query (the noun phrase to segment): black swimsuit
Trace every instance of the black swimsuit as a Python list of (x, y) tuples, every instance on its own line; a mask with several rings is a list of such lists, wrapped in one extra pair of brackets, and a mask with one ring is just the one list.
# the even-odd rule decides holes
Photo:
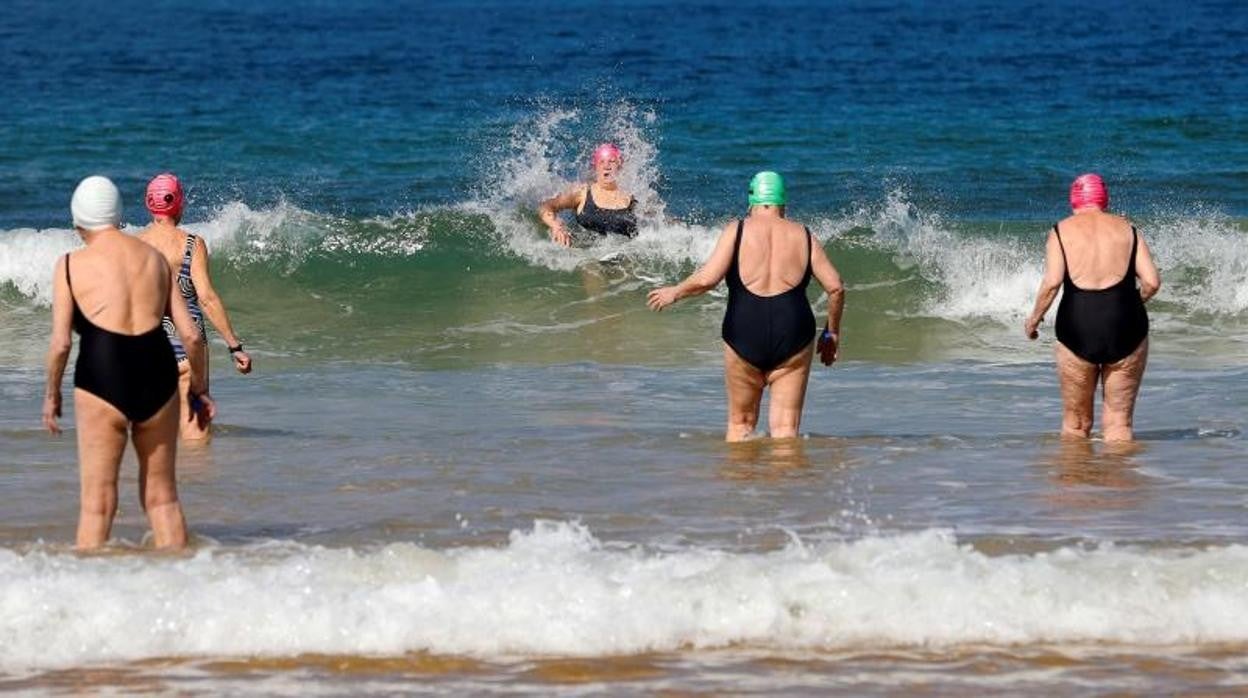
[[(1138, 235), (1133, 225), (1132, 230), (1133, 239), (1132, 248), (1126, 272), (1120, 281), (1106, 289), (1090, 290), (1078, 288), (1070, 276), (1068, 262), (1063, 282), (1063, 296), (1058, 309), (1055, 328), (1056, 338), (1073, 353), (1088, 362), (1100, 365), (1115, 363), (1132, 354), (1148, 335), (1148, 319), (1144, 304), (1136, 285), (1135, 262), (1138, 243)], [(1057, 224), (1054, 228), (1065, 263), (1066, 255)]]
[(74, 386), (103, 399), (121, 412), (132, 423), (144, 422), (154, 416), (178, 390), (178, 370), (172, 348), (161, 324), (140, 335), (127, 335), (103, 329), (90, 322), (80, 309), (74, 298), (67, 254), (65, 261), (67, 282), (73, 307), (73, 328), (81, 337), (74, 377)]
[(632, 237), (637, 235), (637, 220), (634, 210), (635, 200), (631, 198), (627, 207), (620, 209), (611, 209), (599, 207), (593, 200), (592, 186), (587, 188), (585, 201), (581, 211), (576, 213), (575, 220), (581, 227), (601, 235), (616, 234)]
[[(753, 293), (745, 285), (740, 276), (739, 257), (744, 222), (739, 220), (732, 261), (727, 276), (729, 294), (727, 307), (722, 326), (722, 338), (740, 357), (764, 373), (774, 369), (810, 345), (815, 335), (815, 319), (806, 292), (812, 273), (810, 254), (803, 278), (798, 284), (783, 292), (772, 296), (761, 296)], [(813, 252), (813, 235), (806, 229), (809, 249)]]

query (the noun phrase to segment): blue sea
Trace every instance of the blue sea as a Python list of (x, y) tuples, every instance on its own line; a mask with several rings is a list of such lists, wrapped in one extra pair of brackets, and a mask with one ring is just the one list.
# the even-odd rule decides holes
[[(1240, 2), (615, 2), (110, 2), (9, 0), (0, 26), (0, 360), (0, 691), (305, 694), (653, 694), (1230, 694), (1248, 689), (1248, 442), (1248, 12)], [(213, 334), (213, 388), (222, 412), (211, 444), (180, 451), (180, 488), (195, 544), (184, 556), (149, 550), (132, 456), (122, 466), (122, 509), (108, 554), (78, 557), (71, 549), (78, 502), (75, 439), (46, 436), (39, 424), (54, 260), (81, 244), (69, 223), (68, 197), (81, 177), (104, 173), (121, 187), (128, 231), (146, 224), (142, 187), (158, 172), (175, 171), (188, 189), (187, 227), (209, 243), (214, 282), (257, 366), (252, 376), (234, 374)], [(723, 224), (744, 212), (747, 179), (762, 168), (783, 172), (790, 192), (789, 216), (808, 224), (848, 284), (842, 363), (813, 373), (800, 440), (725, 445), (720, 327), (723, 288), (656, 315), (644, 308), (646, 291), (686, 276), (708, 255)], [(1066, 213), (1069, 181), (1091, 170), (1107, 179), (1112, 209), (1133, 219), (1154, 253), (1164, 286), (1149, 306), (1153, 337), (1132, 447), (1062, 442), (1051, 331), (1028, 343), (1020, 330), (1040, 280), (1046, 230)], [(600, 141), (616, 141), (626, 155), (622, 180), (645, 210), (639, 237), (564, 250), (550, 243), (534, 210), (539, 201), (589, 177), (588, 155)]]

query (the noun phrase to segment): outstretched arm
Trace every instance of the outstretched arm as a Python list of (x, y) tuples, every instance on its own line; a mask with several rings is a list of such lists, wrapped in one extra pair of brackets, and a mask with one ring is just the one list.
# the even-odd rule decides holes
[(812, 272), (828, 296), (828, 306), (826, 326), (827, 333), (821, 334), (817, 343), (817, 350), (824, 365), (829, 366), (839, 358), (840, 340), (840, 329), (845, 299), (843, 282), (838, 272), (827, 256), (821, 245), (813, 244), (811, 254)]
[(655, 289), (648, 293), (647, 304), (652, 310), (659, 311), (677, 301), (690, 296), (699, 295), (716, 287), (724, 277), (731, 265), (737, 226), (735, 221), (730, 221), (724, 228), (709, 258), (700, 268), (679, 284)]
[[(202, 309), (209, 320), (226, 341), (229, 347), (240, 347), (241, 342), (233, 331), (227, 312), (212, 284), (209, 270), (210, 262), (208, 250), (202, 238), (197, 237), (195, 253), (192, 258), (191, 275)], [(251, 371), (251, 360), (248, 354), (242, 350), (230, 354), (239, 372), (245, 374)]]
[(68, 254), (58, 259), (54, 266), (53, 281), (52, 330), (46, 362), (47, 375), (42, 417), (43, 424), (48, 431), (58, 435), (61, 431), (56, 420), (62, 415), (62, 400), (61, 389), (65, 370), (72, 346), (72, 327), (73, 306), (65, 271)]
[(1062, 284), (1066, 269), (1064, 260), (1059, 242), (1055, 232), (1051, 230), (1046, 243), (1046, 259), (1045, 272), (1038, 291), (1034, 307), (1032, 312), (1025, 322), (1024, 333), (1028, 338), (1033, 340), (1038, 337), (1038, 327), (1054, 300)]
[(556, 196), (541, 202), (538, 209), (539, 216), (542, 221), (550, 230), (551, 239), (558, 244), (566, 247), (571, 245), (571, 238), (557, 215), (559, 211), (578, 208), (584, 195), (584, 189), (578, 186), (568, 190)]

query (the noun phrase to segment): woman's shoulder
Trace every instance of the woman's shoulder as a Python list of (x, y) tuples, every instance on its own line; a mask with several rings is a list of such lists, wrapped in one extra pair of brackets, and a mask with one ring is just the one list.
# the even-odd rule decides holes
[(789, 219), (771, 219), (757, 220), (750, 216), (730, 219), (725, 227), (725, 231), (735, 231), (738, 225), (742, 226), (743, 230), (771, 230), (773, 235), (777, 231), (786, 239), (799, 236), (805, 238), (808, 227), (800, 221)]
[(785, 232), (785, 234), (792, 236), (800, 235), (805, 236), (808, 226), (802, 222), (797, 220), (785, 218), (780, 221), (777, 227)]
[(1110, 230), (1117, 236), (1124, 238), (1130, 237), (1134, 228), (1133, 222), (1124, 216), (1116, 214), (1106, 213), (1101, 221), (1099, 221), (1097, 227)]
[(56, 257), (53, 266), (54, 274), (64, 274), (64, 267), (70, 263), (71, 258), (74, 258), (78, 251), (70, 251)]
[(1099, 223), (1112, 225), (1116, 224), (1121, 225), (1131, 225), (1131, 221), (1126, 217), (1120, 214), (1104, 211), (1097, 216)]
[(119, 256), (119, 260), (127, 260), (138, 266), (146, 266), (158, 262), (167, 266), (167, 261), (162, 251), (145, 239), (137, 235), (133, 236), (122, 236), (120, 243), (125, 251)]
[(155, 249), (160, 250), (164, 247), (170, 244), (165, 232), (158, 228), (153, 226), (148, 226), (135, 233), (132, 237)]
[(207, 245), (204, 238), (194, 233), (178, 227), (178, 232), (182, 239), (189, 243), (193, 241), (194, 247), (196, 251), (207, 252)]
[(577, 182), (562, 191), (559, 196), (562, 198), (570, 197), (574, 198), (577, 206), (581, 206), (585, 201), (588, 194), (592, 186), (592, 182)]

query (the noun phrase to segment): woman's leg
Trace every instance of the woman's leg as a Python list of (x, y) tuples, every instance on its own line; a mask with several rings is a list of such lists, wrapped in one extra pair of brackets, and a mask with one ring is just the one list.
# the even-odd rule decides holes
[(117, 486), (119, 466), (126, 445), (127, 421), (123, 414), (105, 400), (83, 390), (75, 389), (74, 396), (80, 471), (80, 508), (76, 543), (79, 550), (98, 548), (107, 542), (117, 509)]
[(1099, 367), (1080, 358), (1059, 342), (1055, 342), (1056, 365), (1063, 404), (1062, 437), (1088, 437), (1093, 425), (1093, 404), (1099, 373)]
[(729, 442), (738, 442), (750, 438), (756, 428), (763, 389), (765, 384), (763, 373), (739, 357), (731, 347), (725, 344), (724, 349), (724, 367), (728, 404), (728, 421), (725, 440)]
[(773, 438), (792, 438), (798, 435), (813, 356), (813, 342), (767, 374), (766, 381), (770, 388), (769, 423), (770, 433)]
[(192, 415), (189, 398), (190, 388), (190, 361), (183, 361), (178, 364), (179, 375), (178, 388), (178, 396), (180, 419), (178, 428), (182, 439), (186, 441), (205, 441), (211, 437), (211, 423), (200, 419), (198, 415)]
[(174, 395), (158, 413), (146, 421), (133, 425), (133, 439), (139, 463), (139, 492), (141, 503), (151, 523), (156, 548), (181, 548), (187, 544), (186, 524), (177, 493), (175, 468), (180, 396)]
[(1148, 341), (1146, 337), (1139, 347), (1129, 356), (1113, 364), (1105, 365), (1103, 372), (1103, 395), (1102, 426), (1103, 436), (1106, 441), (1133, 441), (1133, 412), (1138, 393), (1146, 367), (1148, 354)]

